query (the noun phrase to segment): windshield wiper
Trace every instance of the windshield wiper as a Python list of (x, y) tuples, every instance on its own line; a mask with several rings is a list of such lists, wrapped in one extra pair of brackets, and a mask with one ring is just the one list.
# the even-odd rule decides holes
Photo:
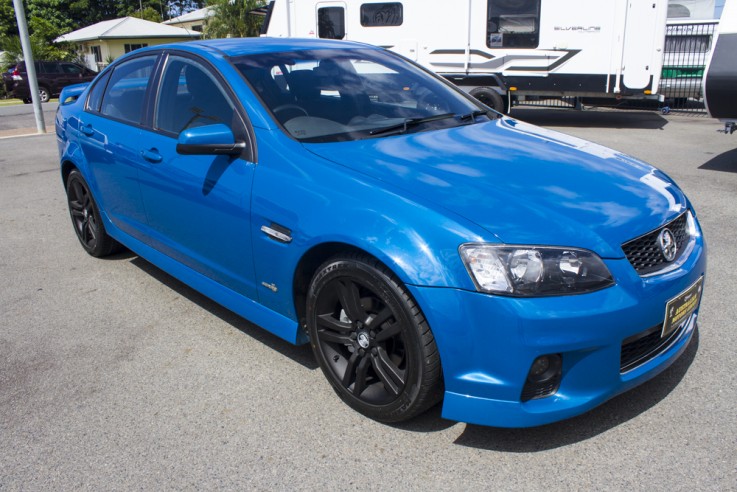
[(446, 113), (420, 118), (407, 118), (401, 123), (381, 128), (375, 129), (368, 133), (373, 136), (377, 135), (381, 135), (389, 133), (405, 133), (410, 127), (429, 122), (455, 117), (455, 113)]
[(479, 110), (475, 110), (467, 114), (461, 115), (459, 118), (460, 121), (464, 121), (469, 120), (474, 121), (476, 117), (485, 115), (491, 119), (492, 119), (490, 115), (489, 116), (489, 111)]

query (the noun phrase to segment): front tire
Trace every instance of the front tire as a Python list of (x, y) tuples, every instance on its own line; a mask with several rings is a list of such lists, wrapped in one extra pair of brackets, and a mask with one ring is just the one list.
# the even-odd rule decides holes
[(86, 182), (79, 171), (73, 169), (67, 180), (67, 198), (70, 215), (75, 232), (82, 246), (89, 255), (96, 257), (103, 257), (119, 250), (121, 246), (107, 234), (98, 208)]
[(439, 401), (442, 395), (442, 381), (440, 359), (433, 335), (422, 313), (402, 283), (381, 263), (364, 255), (357, 254), (336, 257), (323, 264), (312, 279), (307, 298), (307, 324), (313, 352), (327, 379), (343, 401), (362, 414), (381, 422), (396, 422), (409, 419), (428, 409)]

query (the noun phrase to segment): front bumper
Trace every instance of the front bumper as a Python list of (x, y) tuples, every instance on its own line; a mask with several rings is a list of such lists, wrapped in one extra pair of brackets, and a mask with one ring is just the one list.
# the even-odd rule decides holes
[[(606, 260), (617, 285), (600, 291), (583, 295), (537, 298), (512, 298), (454, 289), (409, 286), (433, 330), (440, 352), (445, 384), (445, 394), (442, 414), (445, 418), (471, 423), (502, 427), (532, 427), (576, 416), (657, 375), (671, 365), (686, 349), (696, 328), (697, 309), (672, 342), (642, 364), (625, 372), (619, 372), (623, 340), (663, 323), (666, 303), (690, 286), (706, 273), (706, 251), (702, 238), (698, 237), (693, 251), (679, 268), (666, 274), (645, 278), (640, 278), (626, 260)], [(522, 402), (521, 396), (530, 366), (537, 356), (561, 353), (563, 362), (560, 386), (551, 396)]]

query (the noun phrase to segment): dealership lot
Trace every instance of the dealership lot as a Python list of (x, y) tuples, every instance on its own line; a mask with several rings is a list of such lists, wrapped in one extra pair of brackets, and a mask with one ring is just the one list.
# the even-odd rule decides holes
[[(570, 112), (519, 108), (513, 116), (615, 148), (655, 164), (676, 180), (694, 203), (709, 245), (709, 267), (697, 338), (683, 357), (663, 375), (583, 416), (557, 424), (526, 430), (491, 429), (442, 420), (438, 408), (408, 424), (388, 426), (364, 419), (335, 397), (306, 347), (292, 347), (210, 301), (129, 252), (98, 261), (83, 253), (72, 231), (57, 170), (56, 145), (53, 134), (0, 139), (0, 301), (3, 324), (0, 339), (0, 489), (242, 488), (269, 489), (452, 489), (489, 488), (509, 490), (586, 489), (724, 490), (737, 488), (737, 388), (733, 369), (737, 364), (737, 305), (733, 287), (737, 282), (733, 261), (737, 254), (737, 136), (718, 134), (719, 124), (710, 118), (621, 111)], [(0, 137), (34, 126), (25, 109), (16, 109), (15, 128), (1, 111)]]

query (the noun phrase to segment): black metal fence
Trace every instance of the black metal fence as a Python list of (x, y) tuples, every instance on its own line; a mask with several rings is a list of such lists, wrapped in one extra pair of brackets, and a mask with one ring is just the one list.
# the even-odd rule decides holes
[(682, 112), (705, 113), (702, 90), (702, 84), (708, 58), (717, 21), (692, 22), (672, 21), (667, 24), (665, 41), (663, 66), (659, 88), (659, 93), (665, 97), (663, 108), (664, 112), (669, 110)]
[(658, 93), (664, 97), (664, 101), (649, 100), (602, 98), (597, 99), (569, 97), (543, 97), (527, 96), (514, 101), (513, 106), (537, 106), (578, 109), (600, 106), (634, 109), (656, 109), (664, 113), (675, 112), (702, 115), (706, 114), (702, 92), (702, 83), (714, 33), (718, 22), (714, 21), (691, 22), (679, 21), (669, 21), (666, 28), (663, 65)]

